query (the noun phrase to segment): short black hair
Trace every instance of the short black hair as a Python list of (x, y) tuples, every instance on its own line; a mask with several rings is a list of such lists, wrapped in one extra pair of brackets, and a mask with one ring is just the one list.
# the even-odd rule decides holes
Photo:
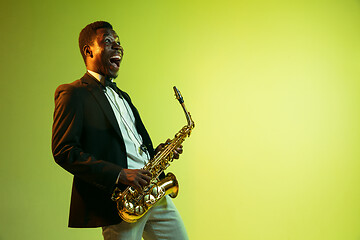
[(83, 51), (83, 47), (86, 45), (92, 45), (96, 34), (97, 29), (98, 29), (104, 28), (113, 29), (112, 25), (109, 23), (105, 21), (97, 21), (87, 25), (86, 27), (82, 29), (79, 35), (79, 46), (81, 54), (85, 62), (86, 58), (86, 57)]

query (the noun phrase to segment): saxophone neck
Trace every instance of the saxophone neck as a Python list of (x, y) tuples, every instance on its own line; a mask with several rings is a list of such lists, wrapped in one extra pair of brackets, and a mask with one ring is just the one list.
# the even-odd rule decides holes
[(181, 103), (181, 105), (183, 109), (186, 116), (187, 122), (187, 127), (191, 129), (195, 128), (194, 127), (194, 123), (192, 119), (191, 115), (187, 110), (184, 103)]
[(187, 110), (185, 105), (184, 102), (183, 98), (180, 92), (176, 87), (175, 85), (173, 88), (174, 89), (175, 95), (177, 99), (181, 105), (183, 109), (186, 116), (188, 125), (187, 126), (190, 130), (194, 128), (195, 125), (192, 119), (190, 114)]
[(190, 113), (185, 110), (184, 110), (186, 115), (187, 121), (188, 122), (187, 127), (188, 127), (190, 132), (189, 133), (188, 135), (190, 135), (191, 131), (194, 127), (195, 125), (191, 117)]

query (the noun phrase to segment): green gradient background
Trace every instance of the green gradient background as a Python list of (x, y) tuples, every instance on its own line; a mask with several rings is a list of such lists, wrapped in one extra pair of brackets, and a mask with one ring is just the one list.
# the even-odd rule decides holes
[(184, 144), (184, 155), (169, 168), (177, 175), (180, 183), (180, 195), (174, 200), (181, 213), (191, 239), (298, 240), (360, 240), (360, 234), (360, 107), (359, 83), (360, 59), (360, 4), (359, 0), (251, 1), (206, 1), (202, 0), (182, 1), (19, 1), (3, 1), (1, 5), (1, 61), (1, 169), (0, 239), (68, 239), (101, 239), (100, 229), (67, 229), (67, 222), (72, 176), (53, 162), (50, 146), (54, 91), (59, 84), (75, 81), (86, 72), (77, 45), (78, 32), (87, 24), (99, 19), (111, 21), (126, 51), (117, 82), (120, 87), (129, 93), (137, 106), (155, 144), (173, 136), (186, 122), (181, 108), (175, 99), (171, 88), (174, 84), (180, 89), (196, 124), (193, 134)]

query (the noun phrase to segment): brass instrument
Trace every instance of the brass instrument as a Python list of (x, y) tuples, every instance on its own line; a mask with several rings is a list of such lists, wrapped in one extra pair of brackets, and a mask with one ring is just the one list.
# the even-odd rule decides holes
[(165, 177), (165, 178), (159, 181), (157, 180), (160, 174), (170, 166), (170, 164), (173, 160), (173, 151), (183, 143), (186, 137), (190, 136), (191, 132), (194, 127), (194, 123), (189, 112), (186, 109), (183, 99), (179, 90), (174, 86), (173, 88), (177, 99), (182, 106), (187, 119), (187, 125), (182, 128), (175, 136), (172, 140), (168, 140), (165, 145), (142, 169), (148, 170), (152, 175), (152, 178), (148, 186), (143, 187), (142, 191), (139, 191), (130, 186), (121, 192), (120, 188), (115, 188), (111, 199), (117, 203), (117, 208), (119, 216), (125, 221), (131, 223), (135, 222), (139, 219), (156, 203), (163, 197), (168, 194), (173, 198), (177, 196), (179, 187), (175, 175), (169, 172)]

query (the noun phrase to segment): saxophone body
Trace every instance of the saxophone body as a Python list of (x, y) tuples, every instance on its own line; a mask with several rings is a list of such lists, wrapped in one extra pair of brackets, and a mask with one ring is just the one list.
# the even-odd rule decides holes
[(175, 94), (185, 113), (188, 124), (183, 127), (175, 136), (172, 140), (168, 140), (165, 144), (165, 146), (142, 168), (148, 171), (153, 175), (149, 185), (143, 187), (142, 191), (139, 191), (129, 186), (123, 192), (119, 188), (115, 188), (111, 199), (117, 203), (117, 208), (119, 216), (125, 221), (131, 223), (135, 222), (147, 213), (150, 208), (166, 195), (168, 195), (173, 198), (177, 196), (179, 188), (175, 175), (171, 173), (168, 173), (163, 180), (157, 180), (161, 173), (168, 168), (173, 160), (173, 152), (176, 148), (180, 147), (186, 138), (190, 136), (191, 132), (194, 127), (194, 123), (189, 112), (186, 109), (183, 99), (179, 90), (175, 86), (174, 88)]

